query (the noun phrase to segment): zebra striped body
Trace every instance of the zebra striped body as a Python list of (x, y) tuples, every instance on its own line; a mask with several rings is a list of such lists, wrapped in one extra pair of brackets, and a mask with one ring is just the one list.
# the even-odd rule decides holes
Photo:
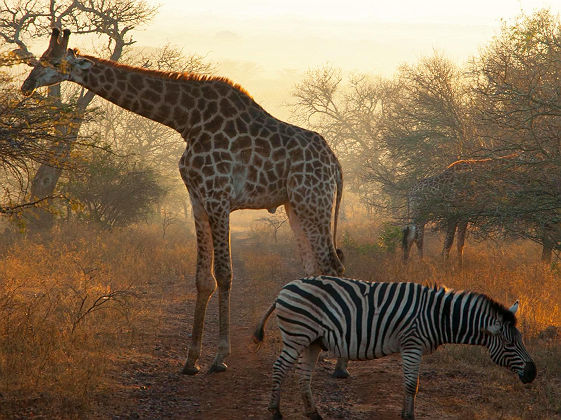
[(256, 342), (262, 341), (264, 324), (275, 308), (284, 346), (274, 366), (273, 377), (273, 393), (270, 406), (275, 418), (281, 418), (279, 407), (281, 382), (289, 369), (297, 360), (306, 412), (310, 418), (320, 418), (312, 400), (310, 384), (311, 373), (321, 349), (328, 350), (337, 356), (351, 360), (367, 360), (400, 352), (403, 360), (405, 389), (404, 418), (413, 418), (414, 400), (417, 389), (419, 366), (422, 354), (433, 352), (440, 344), (455, 343), (484, 345), (488, 347), (493, 361), (518, 373), (523, 382), (529, 382), (535, 378), (535, 365), (523, 346), (520, 334), (515, 327), (517, 303), (509, 310), (484, 295), (468, 292), (456, 292), (438, 288), (430, 288), (414, 283), (374, 283), (324, 276), (295, 280), (285, 286), (259, 325), (254, 336)]

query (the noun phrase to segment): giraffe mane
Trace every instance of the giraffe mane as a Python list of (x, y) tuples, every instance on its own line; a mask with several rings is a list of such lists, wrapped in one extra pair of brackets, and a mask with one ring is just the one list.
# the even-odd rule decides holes
[(118, 68), (132, 72), (140, 73), (144, 75), (153, 76), (165, 79), (169, 79), (181, 81), (210, 82), (215, 81), (224, 83), (237, 90), (252, 99), (253, 99), (249, 92), (239, 84), (232, 81), (227, 77), (208, 75), (192, 72), (183, 72), (163, 71), (151, 69), (146, 69), (141, 67), (133, 66), (89, 55), (81, 55), (78, 49), (74, 49), (75, 54), (81, 57), (113, 67)]
[(502, 156), (495, 158), (470, 159), (461, 159), (454, 162), (449, 165), (448, 165), (446, 169), (454, 169), (454, 167), (459, 166), (463, 164), (472, 165), (470, 164), (482, 163), (486, 162), (503, 160), (510, 159), (520, 156), (518, 155), (520, 154), (515, 152), (508, 155)]

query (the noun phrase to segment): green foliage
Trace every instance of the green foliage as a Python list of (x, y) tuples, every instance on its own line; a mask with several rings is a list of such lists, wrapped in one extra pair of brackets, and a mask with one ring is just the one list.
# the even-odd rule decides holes
[(398, 248), (401, 241), (402, 231), (400, 227), (394, 224), (390, 223), (384, 223), (378, 236), (378, 246), (385, 252), (389, 253), (393, 253)]
[(384, 223), (379, 229), (376, 242), (370, 242), (360, 241), (354, 238), (349, 232), (345, 231), (342, 236), (342, 241), (343, 249), (348, 250), (363, 255), (377, 255), (394, 253), (399, 246), (401, 239), (401, 228), (392, 223)]
[(85, 164), (83, 170), (72, 175), (63, 187), (64, 191), (75, 205), (74, 210), (79, 219), (93, 222), (107, 228), (129, 225), (146, 217), (153, 212), (156, 205), (162, 200), (166, 191), (157, 181), (157, 173), (152, 169), (118, 157), (109, 153), (105, 152), (95, 156)]

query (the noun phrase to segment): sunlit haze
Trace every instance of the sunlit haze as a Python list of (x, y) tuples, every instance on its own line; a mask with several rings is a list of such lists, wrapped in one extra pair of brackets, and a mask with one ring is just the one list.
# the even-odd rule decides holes
[(502, 22), (511, 20), (522, 12), (529, 13), (541, 8), (549, 8), (555, 13), (559, 13), (560, 5), (552, 0), (478, 0), (466, 2), (448, 1), (371, 1), (349, 0), (345, 2), (303, 1), (292, 0), (278, 1), (249, 0), (234, 2), (227, 0), (209, 0), (200, 2), (168, 1), (160, 2), (159, 13), (153, 22), (136, 35), (139, 45), (156, 46), (166, 43), (182, 48), (185, 53), (197, 53), (217, 64), (218, 72), (242, 84), (261, 102), (282, 112), (282, 102), (288, 101), (288, 92), (307, 70), (327, 63), (351, 72), (361, 72), (389, 76), (403, 63), (413, 63), (437, 50), (460, 65), (474, 55), (499, 31)]

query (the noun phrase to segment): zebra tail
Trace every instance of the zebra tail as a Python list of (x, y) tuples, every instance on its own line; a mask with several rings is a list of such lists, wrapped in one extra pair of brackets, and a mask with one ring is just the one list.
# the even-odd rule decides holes
[(254, 333), (252, 339), (255, 349), (254, 351), (257, 352), (260, 348), (263, 342), (264, 338), (264, 329), (268, 319), (276, 307), (276, 300), (267, 310), (260, 321), (257, 325)]

